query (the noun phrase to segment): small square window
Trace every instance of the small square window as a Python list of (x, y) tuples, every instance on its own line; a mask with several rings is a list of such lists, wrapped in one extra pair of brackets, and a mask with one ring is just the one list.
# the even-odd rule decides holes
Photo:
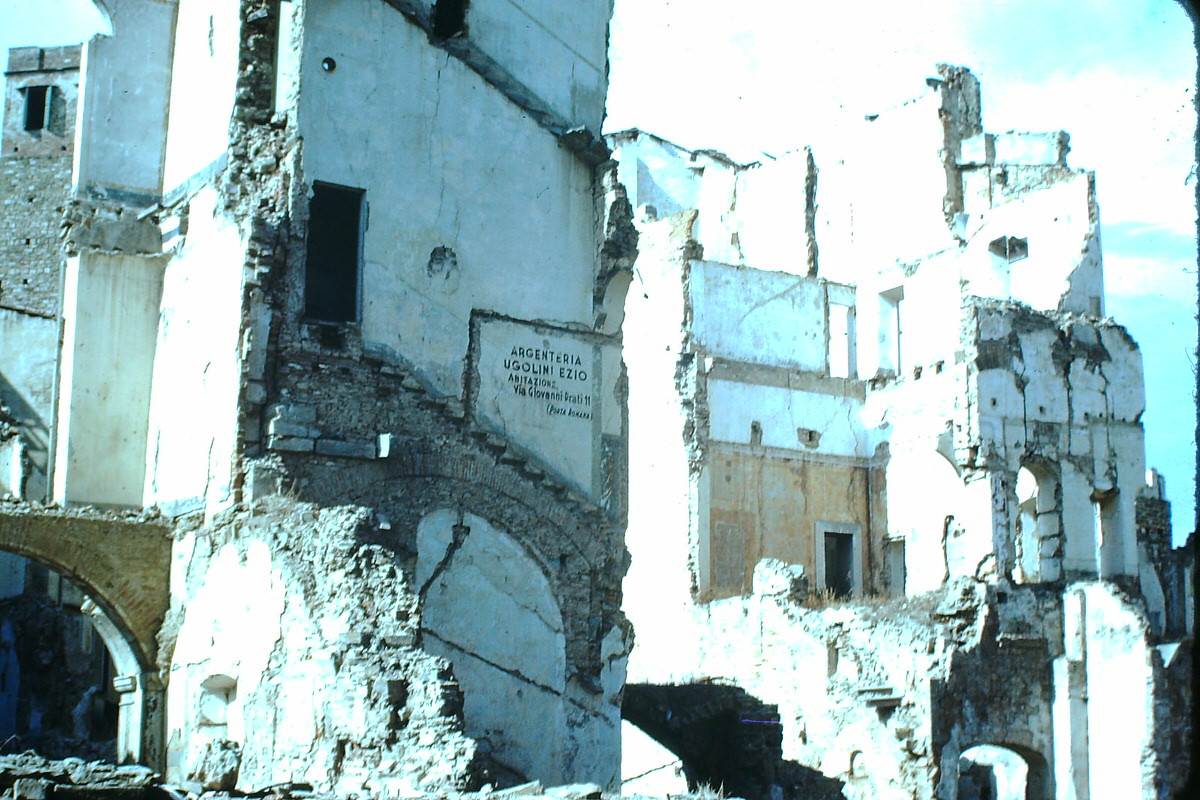
[(466, 31), (466, 16), (468, 0), (436, 0), (432, 10), (432, 38), (442, 40), (464, 35)]

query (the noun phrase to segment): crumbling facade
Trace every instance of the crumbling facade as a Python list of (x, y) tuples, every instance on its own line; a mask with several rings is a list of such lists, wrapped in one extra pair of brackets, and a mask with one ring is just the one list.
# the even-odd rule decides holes
[(101, 0), (112, 30), (77, 49), (20, 48), (9, 54), (0, 217), (0, 548), (59, 571), (86, 591), (111, 662), (117, 757), (151, 765), (191, 790), (303, 783), (340, 796), (397, 796), (525, 781), (617, 783), (622, 715), (680, 755), (688, 778), (749, 798), (1149, 798), (1179, 785), (1187, 767), (1190, 562), (1171, 547), (1160, 481), (1145, 485), (1140, 355), (1126, 332), (1106, 317), (1093, 176), (1066, 167), (1066, 135), (985, 134), (971, 73), (946, 67), (924, 97), (867, 122), (839, 158), (806, 151), (750, 167), (631, 131), (601, 141), (610, 1), (440, 0)]
[[(606, 89), (607, 0), (573, 5), (569, 12), (530, 1), (347, 2), (103, 0), (112, 33), (63, 52), (24, 47), (10, 53), (8, 116), (19, 129), (0, 162), (10, 172), (44, 165), (59, 196), (38, 201), (38, 227), (5, 215), (2, 313), (42, 338), (25, 344), (5, 333), (0, 371), (37, 415), (6, 409), (0, 546), (61, 570), (96, 598), (121, 697), (117, 757), (153, 765), (183, 784), (214, 789), (300, 782), (347, 795), (524, 781), (614, 783), (619, 766), (619, 701), (628, 636), (620, 605), (625, 505), (625, 410), (618, 314), (625, 247), (605, 227), (607, 152), (598, 138)], [(42, 262), (14, 250), (13, 231), (45, 231)], [(106, 565), (107, 553), (122, 552), (128, 567)], [(8, 186), (5, 204), (25, 199)]]
[[(796, 152), (764, 164), (738, 165), (711, 151), (690, 152), (636, 129), (609, 137), (641, 238), (624, 323), (630, 381), (631, 495), (626, 609), (636, 629), (625, 715), (677, 753), (688, 776), (748, 797), (976, 798), (1152, 798), (1172, 795), (1187, 776), (1191, 604), (1182, 553), (1171, 556), (1157, 478), (1147, 487), (1141, 418), (1144, 407), (1140, 353), (1125, 330), (1106, 317), (1094, 176), (1066, 166), (1067, 134), (984, 133), (977, 80), (964, 68), (942, 67), (925, 95), (846, 131), (843, 153)], [(724, 731), (732, 762), (755, 761), (758, 771), (707, 765), (690, 741), (714, 725)], [(777, 749), (765, 749), (749, 732), (753, 725), (773, 725)], [(687, 694), (705, 686), (720, 699), (693, 704)]]

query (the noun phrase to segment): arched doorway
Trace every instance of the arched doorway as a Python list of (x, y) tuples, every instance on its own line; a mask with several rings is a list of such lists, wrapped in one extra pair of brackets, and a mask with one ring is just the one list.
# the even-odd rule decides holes
[(1046, 761), (1037, 753), (1028, 749), (982, 743), (962, 751), (958, 763), (957, 800), (1048, 800), (1052, 795), (1048, 785), (1049, 773)]
[(466, 733), (478, 741), (493, 782), (510, 783), (536, 779), (548, 783), (561, 782), (564, 774), (564, 741), (545, 732), (562, 730), (565, 724), (566, 659), (564, 626), (555, 593), (541, 566), (507, 531), (475, 515), (446, 509), (427, 514), (418, 525), (417, 583), (420, 587), (422, 647), (450, 662), (463, 693), (463, 716)]
[(170, 571), (172, 542), (167, 524), (155, 521), (122, 518), (79, 511), (36, 511), (16, 507), (0, 511), (0, 551), (27, 558), (70, 580), (87, 598), (96, 611), (88, 616), (112, 660), (112, 684), (118, 700), (116, 759), (124, 763), (141, 763), (154, 768), (162, 768), (162, 686), (157, 673), (157, 636), (169, 603), (168, 578)]
[(9, 750), (33, 749), (50, 758), (77, 756), (135, 762), (142, 756), (144, 714), (131, 712), (144, 706), (147, 668), (130, 641), (90, 592), (53, 566), (9, 552), (0, 551), (0, 738)]
[(1017, 506), (1013, 515), (1014, 533), (1014, 561), (1012, 577), (1016, 583), (1052, 582), (1061, 578), (1062, 543), (1058, 481), (1053, 466), (1040, 462), (1030, 462), (1020, 468), (1017, 474), (1015, 490)]

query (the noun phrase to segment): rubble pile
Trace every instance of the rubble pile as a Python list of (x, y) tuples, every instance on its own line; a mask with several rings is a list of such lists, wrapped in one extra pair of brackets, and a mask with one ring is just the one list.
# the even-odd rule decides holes
[[(105, 761), (85, 761), (79, 758), (47, 759), (32, 751), (13, 755), (0, 755), (0, 796), (7, 800), (175, 800), (223, 800), (235, 798), (250, 798), (256, 800), (335, 800), (333, 795), (315, 792), (311, 784), (294, 782), (277, 784), (252, 791), (224, 790), (201, 790), (198, 783), (190, 787), (165, 783), (159, 774), (147, 767), (136, 765), (118, 765)], [(604, 800), (621, 795), (604, 791), (598, 784), (588, 783), (546, 787), (538, 780), (503, 789), (486, 785), (477, 791), (459, 791), (452, 789), (408, 795), (413, 800)], [(725, 800), (719, 792), (707, 788), (693, 794), (673, 796), (681, 800)]]

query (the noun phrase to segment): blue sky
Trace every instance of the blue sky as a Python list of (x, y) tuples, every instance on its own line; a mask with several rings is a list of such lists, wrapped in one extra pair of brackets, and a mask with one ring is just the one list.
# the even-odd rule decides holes
[[(813, 144), (819, 160), (821, 139), (836, 134), (840, 120), (882, 110), (920, 93), (938, 61), (970, 66), (982, 82), (984, 119), (987, 130), (1066, 130), (1072, 135), (1070, 165), (1096, 170), (1110, 314), (1127, 327), (1142, 347), (1146, 374), (1148, 463), (1165, 474), (1178, 541), (1193, 527), (1194, 379), (1196, 256), (1193, 160), (1195, 55), (1190, 22), (1173, 0), (996, 0), (987, 3), (886, 1), (782, 4), (775, 0), (617, 0), (613, 22), (608, 129), (640, 127), (688, 147), (721, 149), (744, 161)], [(79, 42), (104, 23), (87, 0), (0, 0), (0, 47)]]

